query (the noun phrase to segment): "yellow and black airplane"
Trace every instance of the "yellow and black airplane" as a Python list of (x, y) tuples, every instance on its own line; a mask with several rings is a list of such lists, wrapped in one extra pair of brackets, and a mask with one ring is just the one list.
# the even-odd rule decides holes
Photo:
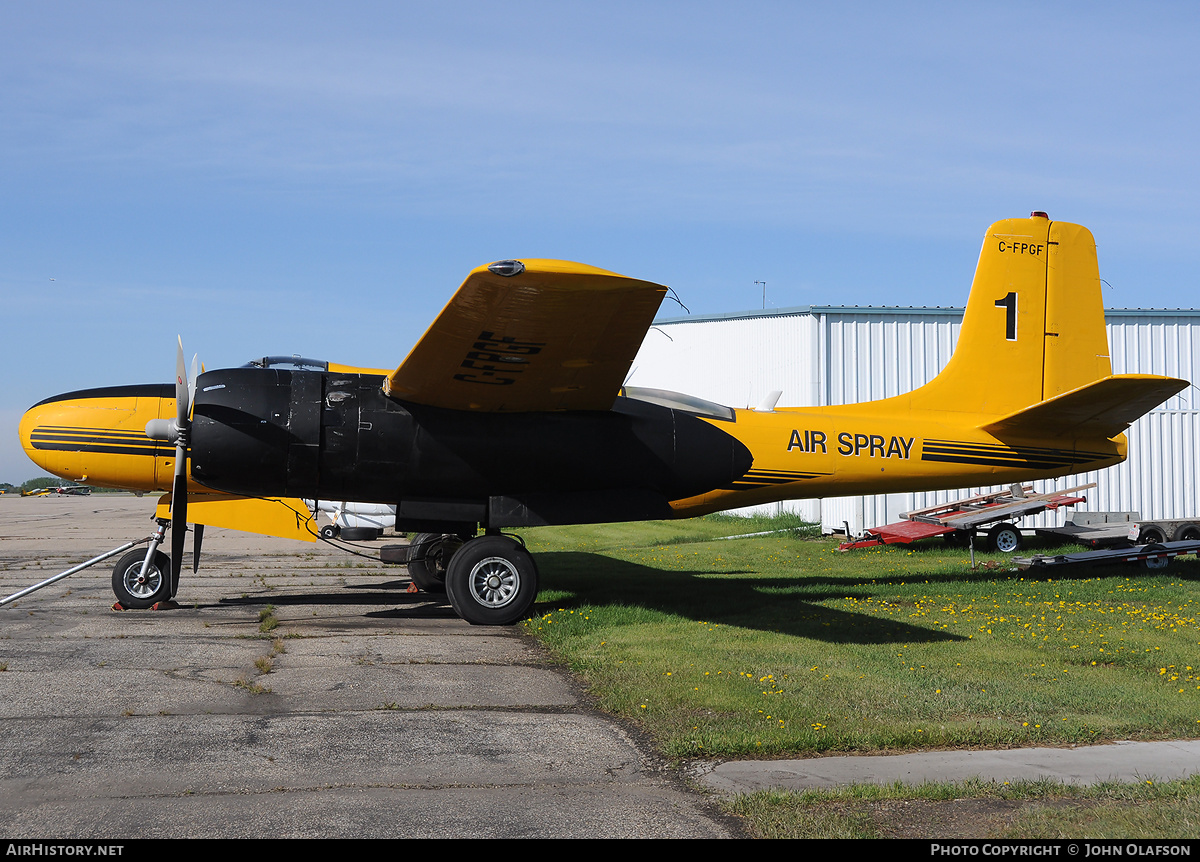
[[(362, 369), (326, 363), (259, 364), (202, 373), (188, 389), (180, 350), (176, 384), (92, 389), (49, 398), (27, 411), (19, 427), (23, 446), (33, 461), (58, 476), (99, 486), (174, 492), (172, 574), (156, 543), (118, 563), (113, 586), (123, 604), (141, 606), (175, 595), (186, 522), (312, 539), (301, 498), (396, 504), (396, 529), (419, 533), (410, 550), (409, 569), (420, 588), (445, 591), (457, 613), (474, 624), (509, 624), (523, 617), (537, 593), (537, 568), (522, 544), (499, 531), (526, 526), (685, 517), (786, 499), (1005, 484), (1102, 468), (1125, 459), (1127, 425), (1188, 384), (1172, 377), (1111, 374), (1094, 240), (1086, 228), (1037, 214), (995, 223), (986, 232), (956, 351), (943, 371), (928, 384), (899, 397), (845, 406), (739, 410), (672, 392), (621, 386), (667, 288), (577, 263), (543, 259), (507, 260), (474, 269), (398, 369)], [(163, 498), (158, 540), (168, 526)]]

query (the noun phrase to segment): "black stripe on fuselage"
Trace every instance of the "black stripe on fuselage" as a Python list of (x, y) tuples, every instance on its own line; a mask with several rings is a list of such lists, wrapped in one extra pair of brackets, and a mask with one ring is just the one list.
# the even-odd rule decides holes
[(148, 439), (143, 431), (139, 430), (98, 427), (70, 426), (38, 426), (30, 433), (45, 435), (87, 435), (93, 437), (110, 437), (114, 439), (129, 439), (144, 440)]
[(745, 490), (779, 485), (830, 475), (826, 473), (756, 470), (751, 470), (738, 479), (727, 485), (723, 486), (722, 490)]
[(1003, 466), (1045, 468), (1059, 468), (1111, 458), (1113, 454), (1040, 447), (1018, 447), (958, 441), (927, 440), (922, 443), (921, 460), (926, 461), (993, 466)]
[(118, 431), (111, 429), (82, 429), (37, 427), (30, 434), (30, 443), (34, 449), (45, 450), (92, 452), (108, 454), (146, 455), (168, 457), (174, 452), (174, 447), (152, 440), (137, 432)]
[(93, 453), (167, 457), (174, 453), (174, 449), (163, 448), (159, 449), (153, 448), (82, 443), (35, 443), (34, 448), (40, 450), (47, 450), (81, 452), (93, 452)]
[(175, 388), (173, 384), (137, 384), (120, 386), (95, 388), (75, 391), (52, 396), (37, 403), (31, 409), (48, 404), (64, 401), (86, 400), (104, 398), (164, 398), (175, 399)]

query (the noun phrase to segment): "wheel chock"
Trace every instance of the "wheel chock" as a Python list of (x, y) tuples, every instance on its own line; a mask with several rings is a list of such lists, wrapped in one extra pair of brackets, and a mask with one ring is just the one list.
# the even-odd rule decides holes
[[(172, 600), (166, 600), (155, 603), (148, 610), (175, 610), (180, 608), (179, 604)], [(111, 610), (116, 611), (123, 611), (134, 610), (123, 606), (118, 600), (111, 605)]]

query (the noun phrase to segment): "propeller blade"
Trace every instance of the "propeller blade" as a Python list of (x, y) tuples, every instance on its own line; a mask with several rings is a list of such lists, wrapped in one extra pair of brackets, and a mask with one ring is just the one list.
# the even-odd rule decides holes
[(177, 337), (176, 383), (175, 387), (177, 407), (176, 426), (177, 430), (175, 471), (172, 486), (171, 526), (172, 538), (172, 551), (170, 556), (171, 578), (170, 596), (174, 597), (177, 591), (187, 528), (187, 479), (188, 433), (190, 426), (190, 382), (194, 387), (194, 369), (192, 380), (188, 380), (181, 337)]
[[(190, 373), (188, 379), (188, 388), (189, 408), (194, 406), (196, 387), (198, 354), (194, 354), (190, 369)], [(189, 421), (190, 419), (190, 409), (189, 411)]]
[[(171, 579), (171, 590), (170, 595), (173, 599), (177, 591), (182, 562), (182, 557), (186, 541), (187, 523), (186, 517), (187, 501), (186, 473), (177, 470), (174, 479), (172, 487), (171, 522), (171, 553), (170, 557)], [(186, 455), (177, 449), (177, 465), (183, 463)]]
[(181, 337), (178, 337), (176, 380), (177, 423), (180, 428), (185, 427), (190, 411), (190, 406), (187, 382), (187, 374)]
[(197, 573), (201, 552), (204, 528), (204, 524), (196, 524), (193, 528), (194, 537), (193, 554), (193, 574)]

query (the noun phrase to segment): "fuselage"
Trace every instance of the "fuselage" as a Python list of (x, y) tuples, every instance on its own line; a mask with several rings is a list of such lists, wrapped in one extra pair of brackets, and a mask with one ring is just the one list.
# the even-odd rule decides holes
[[(193, 407), (189, 488), (255, 497), (278, 496), (399, 504), (399, 518), (505, 526), (690, 516), (779, 500), (1002, 484), (1092, 470), (1120, 462), (1125, 456), (1125, 439), (1001, 439), (978, 428), (989, 418), (948, 411), (912, 410), (906, 396), (846, 406), (778, 409), (771, 412), (731, 409), (668, 393), (637, 389), (617, 398), (612, 410), (539, 413), (474, 413), (409, 404), (384, 396), (378, 374), (239, 368), (201, 374)], [(175, 447), (146, 437), (145, 422), (174, 416), (173, 386), (155, 384), (71, 392), (42, 402), (27, 411), (19, 427), (23, 447), (32, 459), (52, 474), (92, 485), (143, 491), (169, 491), (174, 467)]]

